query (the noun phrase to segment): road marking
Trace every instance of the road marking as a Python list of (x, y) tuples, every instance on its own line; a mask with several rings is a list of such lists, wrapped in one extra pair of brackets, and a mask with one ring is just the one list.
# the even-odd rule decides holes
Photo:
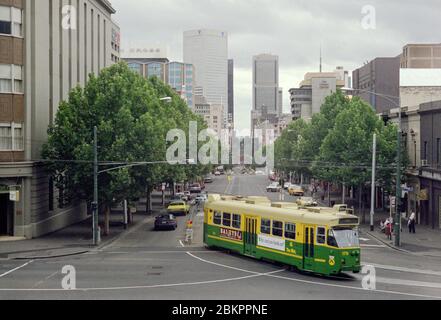
[(25, 267), (33, 262), (35, 260), (32, 260), (20, 266), (10, 270), (0, 275), (0, 278), (5, 277), (5, 276), (10, 274), (20, 269)]
[(384, 248), (387, 246), (383, 245), (373, 245), (364, 244), (360, 245), (360, 247), (369, 248)]
[[(434, 296), (418, 294), (406, 293), (395, 291), (383, 290), (379, 289), (373, 290), (367, 290), (363, 288), (350, 286), (340, 285), (328, 283), (319, 282), (315, 281), (298, 279), (294, 278), (280, 276), (274, 275), (264, 275), (270, 277), (288, 280), (291, 281), (310, 284), (317, 285), (340, 288), (358, 290), (358, 291), (371, 292), (384, 293), (397, 295), (401, 295), (419, 297), (433, 299), (441, 299), (441, 296)], [(189, 255), (201, 261), (215, 265), (221, 266), (226, 268), (233, 269), (245, 272), (250, 272), (250, 273), (254, 272), (238, 268), (225, 265), (200, 258), (192, 254)]]
[(371, 240), (367, 238), (359, 238), (360, 241), (366, 241), (364, 242), (369, 241)]
[(440, 271), (436, 271), (420, 269), (415, 269), (402, 267), (386, 265), (382, 265), (373, 263), (365, 262), (364, 265), (370, 265), (376, 268), (387, 270), (404, 272), (422, 274), (426, 275), (430, 275), (441, 276), (441, 272)]
[(233, 278), (214, 280), (194, 282), (180, 283), (166, 284), (154, 285), (138, 286), (116, 287), (92, 288), (79, 288), (70, 290), (58, 289), (40, 289), (36, 288), (30, 289), (4, 289), (0, 288), (0, 292), (82, 292), (101, 291), (124, 290), (137, 290), (142, 289), (163, 288), (172, 287), (201, 285), (217, 283), (230, 282), (247, 279), (254, 278), (262, 276), (270, 276), (276, 273), (280, 272), (285, 270), (279, 270), (266, 273), (259, 273), (253, 274), (246, 276)]
[(180, 242), (181, 247), (185, 247), (184, 242), (183, 244), (182, 240), (179, 240), (179, 244)]

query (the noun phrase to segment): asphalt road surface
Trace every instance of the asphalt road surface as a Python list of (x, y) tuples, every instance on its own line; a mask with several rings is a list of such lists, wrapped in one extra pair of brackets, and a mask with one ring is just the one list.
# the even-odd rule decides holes
[[(125, 299), (198, 300), (205, 299), (214, 300), (225, 299), (229, 300), (314, 299), (354, 299), (358, 300), (377, 299), (441, 299), (441, 258), (422, 257), (393, 250), (362, 234), (361, 239), (363, 264), (375, 266), (376, 276), (375, 290), (365, 290), (362, 286), (363, 274), (328, 278), (289, 270), (285, 266), (272, 263), (257, 261), (250, 258), (205, 249), (202, 243), (202, 214), (195, 211), (192, 217), (195, 224), (194, 242), (190, 245), (185, 244), (185, 227), (187, 218), (180, 217), (177, 231), (153, 231), (153, 218), (146, 218), (144, 222), (108, 246), (83, 255), (45, 260), (0, 260), (0, 299)], [(267, 195), (274, 200), (279, 200), (279, 194), (267, 194), (265, 188), (269, 183), (267, 176), (249, 176), (235, 175), (230, 183), (226, 176), (217, 177), (213, 183), (207, 186), (208, 192), (241, 195)], [(61, 272), (66, 265), (75, 268), (75, 290), (64, 290), (62, 286), (65, 275)], [(286, 201), (294, 199), (287, 196)]]

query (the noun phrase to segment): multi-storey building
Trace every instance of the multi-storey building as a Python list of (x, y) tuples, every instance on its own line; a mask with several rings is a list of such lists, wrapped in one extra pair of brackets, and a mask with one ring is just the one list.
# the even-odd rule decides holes
[(294, 120), (302, 118), (306, 121), (310, 121), (313, 115), (320, 112), (322, 104), (325, 102), (326, 97), (336, 92), (337, 88), (344, 88), (345, 84), (345, 79), (340, 78), (340, 73), (330, 72), (320, 72), (314, 73), (307, 73), (304, 79), (300, 84), (299, 88), (293, 88), (289, 90), (291, 97), (291, 112)]
[(441, 43), (436, 44), (408, 44), (404, 46), (403, 51), (401, 57), (401, 68), (441, 68)]
[(234, 114), (234, 60), (230, 59), (228, 61), (228, 121), (232, 126), (233, 129), (234, 127), (234, 119), (235, 121)]
[(193, 109), (194, 113), (201, 116), (207, 124), (208, 128), (213, 130), (217, 133), (219, 137), (221, 137), (222, 131), (225, 127), (224, 120), (224, 109), (223, 105), (213, 104), (208, 103), (206, 99), (202, 96), (195, 96), (195, 106)]
[(279, 92), (279, 61), (278, 56), (269, 54), (261, 54), (253, 57), (253, 91), (252, 95), (253, 111), (261, 111), (262, 107), (266, 107), (266, 111), (270, 114), (281, 115), (282, 111), (279, 100), (280, 97)]
[(127, 62), (130, 69), (135, 72), (147, 78), (155, 76), (172, 87), (187, 103), (190, 108), (194, 108), (195, 82), (195, 69), (193, 65), (179, 62), (171, 62), (164, 55), (166, 51), (160, 48), (144, 49), (131, 49), (124, 52), (123, 60)]
[(195, 86), (203, 88), (203, 95), (207, 100), (208, 103), (215, 105), (222, 105), (224, 110), (224, 124), (227, 117), (228, 107), (228, 36), (227, 32), (212, 30), (201, 29), (201, 30), (184, 31), (183, 48), (184, 63), (191, 64), (195, 67), (195, 77), (196, 81)]
[(110, 65), (119, 59), (119, 27), (111, 20), (115, 11), (107, 0), (74, 0), (68, 1), (36, 0), (0, 0), (0, 209), (0, 235), (5, 235), (32, 238), (48, 233), (83, 219), (87, 216), (85, 205), (81, 203), (66, 203), (60, 200), (62, 191), (56, 190), (53, 183), (47, 175), (41, 156), (41, 147), (47, 140), (47, 130), (49, 125), (53, 124), (60, 101), (67, 99), (69, 91), (77, 85), (85, 86), (90, 73), (98, 73), (103, 68)]
[(353, 71), (353, 89), (358, 89), (361, 91), (354, 91), (354, 94), (360, 97), (374, 108), (377, 113), (386, 113), (394, 107), (389, 98), (382, 97), (381, 95), (385, 95), (395, 97), (399, 95), (400, 56), (395, 57), (376, 58), (363, 66)]

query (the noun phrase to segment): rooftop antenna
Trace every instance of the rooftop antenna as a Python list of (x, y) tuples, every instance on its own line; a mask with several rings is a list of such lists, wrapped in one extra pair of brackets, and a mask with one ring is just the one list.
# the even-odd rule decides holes
[(320, 73), (322, 73), (322, 47), (320, 44)]

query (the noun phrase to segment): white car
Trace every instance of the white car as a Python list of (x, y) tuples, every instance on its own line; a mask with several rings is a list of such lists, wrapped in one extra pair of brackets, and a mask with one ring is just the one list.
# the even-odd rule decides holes
[(284, 189), (287, 190), (293, 185), (289, 182), (286, 182), (284, 185)]
[(279, 183), (273, 183), (266, 187), (267, 192), (280, 192), (281, 190), (281, 185), (280, 187)]

